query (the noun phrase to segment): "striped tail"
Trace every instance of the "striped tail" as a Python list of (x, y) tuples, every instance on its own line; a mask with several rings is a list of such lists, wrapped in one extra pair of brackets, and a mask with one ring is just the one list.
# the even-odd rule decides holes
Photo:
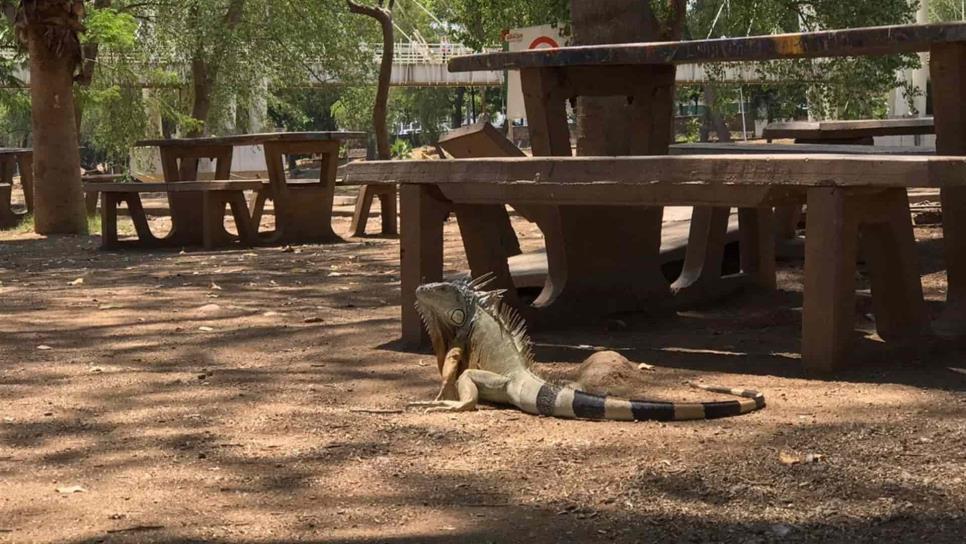
[(765, 408), (765, 397), (757, 391), (708, 386), (691, 383), (691, 386), (705, 391), (740, 396), (740, 400), (696, 403), (660, 402), (622, 399), (614, 397), (594, 395), (570, 388), (543, 383), (536, 394), (535, 413), (545, 416), (574, 419), (626, 421), (678, 421), (716, 419), (741, 415)]

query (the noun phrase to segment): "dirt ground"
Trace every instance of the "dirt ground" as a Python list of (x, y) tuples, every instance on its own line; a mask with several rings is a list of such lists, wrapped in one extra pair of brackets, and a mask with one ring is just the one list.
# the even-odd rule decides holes
[[(688, 379), (763, 390), (769, 402), (764, 411), (739, 418), (695, 423), (593, 423), (536, 418), (505, 408), (451, 416), (402, 411), (408, 401), (429, 399), (436, 391), (436, 367), (431, 355), (401, 350), (398, 339), (398, 241), (372, 238), (336, 245), (209, 252), (101, 252), (96, 237), (48, 239), (7, 232), (0, 241), (0, 542), (381, 542), (385, 543), (730, 542), (903, 542), (962, 543), (966, 537), (966, 385), (962, 347), (930, 341), (911, 347), (886, 346), (872, 334), (858, 335), (854, 366), (830, 381), (803, 379), (799, 358), (802, 264), (783, 263), (778, 294), (746, 292), (711, 306), (666, 315), (628, 316), (595, 327), (535, 336), (541, 373), (567, 380), (584, 358), (601, 348), (617, 349), (633, 361), (656, 365), (624, 386), (637, 397), (704, 399), (681, 384)], [(931, 312), (937, 313), (945, 284), (939, 229), (919, 228)], [(456, 226), (447, 229), (448, 269), (464, 269)], [(856, 313), (858, 327), (872, 330), (867, 290)], [(527, 247), (540, 244), (538, 232), (519, 222)], [(348, 231), (348, 219), (338, 217), (337, 231)]]

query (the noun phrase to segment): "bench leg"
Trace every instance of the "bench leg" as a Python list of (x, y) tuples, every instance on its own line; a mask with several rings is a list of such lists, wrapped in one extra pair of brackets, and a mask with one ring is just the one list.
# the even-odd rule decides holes
[(758, 208), (739, 208), (740, 257), (741, 269), (758, 287), (768, 290), (777, 290), (775, 239), (775, 216), (771, 207), (762, 207)]
[(257, 228), (249, 214), (248, 206), (243, 192), (239, 191), (235, 191), (227, 196), (229, 205), (236, 225), (240, 241), (246, 246), (250, 247), (256, 244), (257, 237)]
[(845, 191), (832, 188), (817, 188), (808, 190), (808, 207), (809, 219), (806, 249), (802, 352), (805, 371), (811, 373), (828, 373), (844, 364), (849, 353), (854, 327), (858, 219)]
[(692, 214), (689, 238), (684, 265), (680, 276), (671, 287), (674, 295), (697, 299), (715, 296), (722, 286), (722, 267), (727, 239), (728, 224), (730, 219), (731, 209), (727, 207), (694, 207)]
[[(133, 223), (138, 237), (142, 245), (146, 246), (157, 245), (161, 245), (161, 240), (154, 236), (150, 229), (145, 210), (144, 211), (142, 200), (138, 194), (131, 194), (121, 196), (118, 201), (124, 201), (127, 205), (130, 217)], [(117, 209), (115, 204), (115, 210)]]
[(260, 228), (261, 223), (266, 205), (270, 195), (268, 189), (262, 189), (254, 193), (251, 204), (252, 213), (251, 216), (251, 223), (257, 232)]
[(417, 347), (424, 344), (427, 337), (420, 318), (415, 308), (415, 290), (424, 283), (443, 281), (443, 231), (444, 223), (451, 209), (451, 205), (443, 199), (435, 186), (411, 185), (403, 185), (401, 189), (402, 227), (400, 248), (401, 254), (401, 288), (402, 340), (406, 346)]
[(926, 311), (907, 191), (902, 189), (888, 191), (877, 198), (876, 215), (869, 217), (877, 222), (862, 226), (863, 245), (868, 262), (872, 285), (873, 307), (879, 336), (888, 341), (899, 340), (915, 340), (920, 338), (926, 327)]
[(360, 187), (357, 197), (351, 226), (352, 237), (361, 237), (365, 236), (371, 208), (375, 192), (375, 187), (367, 185)]

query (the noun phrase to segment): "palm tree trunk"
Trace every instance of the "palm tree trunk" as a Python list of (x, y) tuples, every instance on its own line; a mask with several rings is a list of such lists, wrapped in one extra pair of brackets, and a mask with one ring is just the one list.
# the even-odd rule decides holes
[[(36, 1), (29, 6), (24, 2), (25, 18), (22, 26), (26, 38), (30, 62), (34, 172), (35, 231), (39, 234), (85, 234), (88, 230), (84, 196), (81, 181), (79, 149), (73, 94), (73, 76), (79, 61), (79, 45), (76, 34), (83, 8), (80, 1), (66, 5), (62, 2)], [(67, 19), (77, 26), (47, 22), (58, 19)]]

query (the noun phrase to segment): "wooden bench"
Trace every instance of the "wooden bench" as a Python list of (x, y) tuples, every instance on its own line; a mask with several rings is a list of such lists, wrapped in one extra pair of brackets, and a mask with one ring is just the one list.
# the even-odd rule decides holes
[[(879, 333), (886, 341), (920, 337), (927, 324), (906, 189), (910, 187), (961, 187), (966, 185), (966, 158), (930, 157), (878, 157), (834, 155), (723, 155), (682, 157), (541, 158), (357, 163), (348, 167), (347, 178), (358, 184), (402, 184), (402, 321), (404, 342), (415, 345), (423, 341), (422, 327), (413, 306), (416, 286), (442, 279), (443, 221), (455, 204), (471, 228), (476, 222), (477, 243), (489, 241), (490, 255), (470, 263), (474, 277), (494, 273), (497, 288), (512, 288), (498, 230), (485, 228), (487, 213), (478, 213), (497, 204), (539, 208), (553, 203), (559, 214), (579, 216), (592, 223), (594, 215), (640, 206), (684, 205), (740, 208), (757, 213), (743, 212), (742, 269), (749, 281), (770, 289), (774, 284), (774, 229), (768, 224), (772, 207), (809, 202), (810, 235), (807, 239), (803, 342), (804, 365), (810, 372), (826, 372), (846, 365), (853, 333), (858, 232), (862, 232), (871, 271), (874, 312)], [(565, 243), (548, 237), (549, 276), (543, 292), (532, 306), (520, 308), (536, 329), (585, 322), (619, 311), (649, 310), (673, 297), (665, 280), (661, 289), (654, 282), (661, 272), (617, 231), (608, 236), (567, 238)], [(623, 269), (623, 277), (611, 273)]]
[[(225, 206), (229, 206), (236, 225), (240, 242), (246, 245), (254, 245), (257, 240), (256, 231), (251, 219), (244, 191), (261, 191), (263, 184), (260, 180), (243, 181), (203, 181), (152, 183), (90, 183), (83, 185), (86, 193), (101, 193), (101, 209), (102, 249), (112, 249), (126, 245), (144, 248), (169, 247), (180, 245), (175, 241), (156, 237), (150, 230), (140, 195), (144, 193), (159, 193), (197, 198), (200, 203), (202, 219), (203, 245), (207, 250), (229, 243), (232, 239), (224, 234)], [(117, 223), (118, 207), (122, 202), (126, 204), (137, 233), (138, 241), (122, 241), (118, 239)]]

